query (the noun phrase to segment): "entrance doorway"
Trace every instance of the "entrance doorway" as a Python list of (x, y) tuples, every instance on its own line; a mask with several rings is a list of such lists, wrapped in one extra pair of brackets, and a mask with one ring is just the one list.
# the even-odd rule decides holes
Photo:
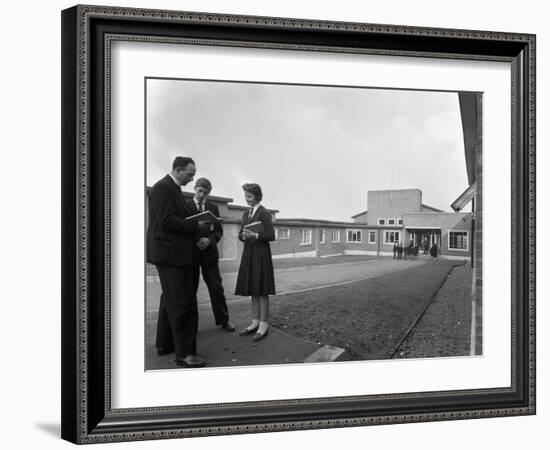
[(439, 249), (441, 246), (441, 229), (408, 229), (409, 240), (412, 240), (414, 246), (419, 246), (420, 254), (427, 253), (427, 251), (431, 246), (435, 244)]

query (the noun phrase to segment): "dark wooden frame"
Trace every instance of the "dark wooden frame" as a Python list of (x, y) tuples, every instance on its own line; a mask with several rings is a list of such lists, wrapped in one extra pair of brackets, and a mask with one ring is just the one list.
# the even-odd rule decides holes
[[(523, 34), (274, 18), (89, 6), (76, 6), (62, 12), (62, 438), (77, 443), (87, 443), (288, 430), (535, 414), (535, 35)], [(199, 44), (289, 49), (445, 58), (508, 61), (512, 66), (512, 237), (512, 382), (511, 387), (479, 390), (289, 400), (124, 410), (112, 409), (110, 399), (110, 303), (110, 199), (109, 84), (110, 42), (117, 39), (168, 42), (191, 42)]]

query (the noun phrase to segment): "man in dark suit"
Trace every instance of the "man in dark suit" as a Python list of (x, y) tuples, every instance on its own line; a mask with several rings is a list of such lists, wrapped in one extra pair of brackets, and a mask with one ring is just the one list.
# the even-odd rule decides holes
[[(203, 279), (208, 289), (216, 324), (221, 326), (225, 330), (231, 332), (236, 329), (229, 320), (229, 315), (220, 272), (218, 264), (219, 258), (219, 254), (217, 244), (221, 238), (223, 233), (222, 224), (219, 222), (198, 230), (196, 238), (199, 251), (199, 264), (202, 274)], [(209, 211), (217, 217), (219, 217), (219, 211), (217, 206), (213, 203), (207, 200), (211, 192), (212, 188), (211, 182), (205, 178), (199, 178), (196, 182), (194, 187), (195, 193), (194, 198), (188, 202), (195, 214), (206, 211)], [(198, 289), (199, 277), (198, 271), (196, 274), (195, 289)]]
[(149, 196), (149, 224), (147, 232), (147, 262), (156, 265), (160, 280), (162, 292), (160, 300), (156, 339), (157, 351), (160, 356), (175, 351), (177, 364), (184, 367), (203, 367), (206, 361), (196, 355), (196, 337), (198, 325), (198, 311), (195, 290), (195, 280), (198, 275), (198, 251), (195, 244), (195, 237), (199, 229), (209, 227), (204, 223), (184, 220), (193, 213), (182, 195), (181, 187), (192, 181), (196, 171), (194, 162), (191, 158), (177, 156), (173, 162), (172, 171), (153, 186)]

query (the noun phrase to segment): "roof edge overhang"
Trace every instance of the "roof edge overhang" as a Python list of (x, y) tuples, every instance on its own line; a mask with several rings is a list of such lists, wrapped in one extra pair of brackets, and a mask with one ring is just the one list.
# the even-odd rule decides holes
[(477, 182), (473, 182), (451, 205), (451, 207), (455, 212), (459, 212), (470, 202), (471, 202), (475, 195), (477, 190)]

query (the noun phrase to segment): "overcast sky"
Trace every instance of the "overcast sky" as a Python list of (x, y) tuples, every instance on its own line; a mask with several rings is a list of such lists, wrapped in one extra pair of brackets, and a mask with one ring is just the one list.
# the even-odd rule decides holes
[[(152, 185), (169, 171), (176, 155), (192, 156), (197, 166), (197, 177), (208, 177), (213, 185), (212, 194), (232, 198), (236, 204), (244, 204), (241, 185), (246, 182), (258, 182), (264, 194), (263, 205), (280, 211), (278, 217), (316, 218), (348, 221), (353, 214), (366, 210), (367, 190), (417, 188), (423, 192), (423, 203), (448, 211), (452, 202), (468, 187), (465, 163), (458, 93), (351, 88), (345, 87), (319, 87), (174, 80), (147, 80), (147, 184)], [(191, 191), (193, 187), (191, 183), (184, 188)]]

